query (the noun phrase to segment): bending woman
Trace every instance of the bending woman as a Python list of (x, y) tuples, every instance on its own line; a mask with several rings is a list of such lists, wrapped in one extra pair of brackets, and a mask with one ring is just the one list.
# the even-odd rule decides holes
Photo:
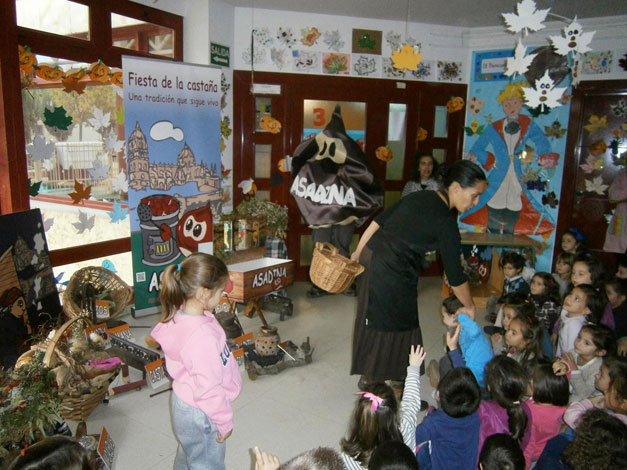
[(463, 311), (474, 319), (475, 309), (468, 283), (461, 265), (461, 242), (456, 216), (450, 210), (455, 209), (462, 213), (476, 205), (480, 196), (487, 188), (486, 178), (480, 167), (469, 161), (462, 160), (444, 168), (442, 172), (444, 190), (438, 191), (417, 191), (403, 198), (376, 217), (363, 234), (356, 250), (350, 257), (366, 267), (366, 271), (358, 280), (358, 307), (354, 330), (351, 374), (362, 374), (360, 383), (386, 380), (403, 381), (406, 375), (407, 351), (411, 345), (423, 345), (419, 321), (417, 291), (419, 271), (424, 253), (434, 250), (440, 250), (446, 275), (454, 293), (464, 306)]

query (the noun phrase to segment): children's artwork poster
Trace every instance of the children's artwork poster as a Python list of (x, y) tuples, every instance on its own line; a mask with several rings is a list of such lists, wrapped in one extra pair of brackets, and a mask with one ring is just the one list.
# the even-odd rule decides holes
[(124, 56), (123, 61), (124, 85), (124, 100), (129, 187), (129, 207), (135, 295), (135, 314), (144, 315), (159, 312), (160, 276), (168, 265), (179, 262), (186, 256), (196, 251), (212, 252), (213, 216), (221, 212), (220, 122), (221, 72), (219, 68)]
[[(570, 75), (564, 73), (565, 65), (546, 48), (537, 48), (537, 53), (527, 72), (502, 79), (498, 62), (514, 55), (511, 50), (474, 52), (472, 63), (477, 67), (489, 59), (491, 66), (480, 71), (475, 68), (469, 88), (465, 132), (464, 157), (480, 164), (486, 172), (489, 184), (475, 207), (460, 215), (460, 227), (479, 232), (526, 235), (541, 243), (543, 248), (530, 255), (529, 264), (538, 271), (551, 271), (551, 256), (558, 213), (570, 102)], [(533, 89), (546, 89), (553, 107), (542, 106), (545, 100), (539, 99), (540, 106), (531, 107), (526, 97), (533, 96)]]
[(56, 321), (61, 311), (61, 307), (49, 255), (41, 213), (39, 208), (27, 211), (14, 213), (0, 216), (0, 352), (1, 366), (12, 368), (19, 355), (31, 347), (28, 340), (43, 327)]

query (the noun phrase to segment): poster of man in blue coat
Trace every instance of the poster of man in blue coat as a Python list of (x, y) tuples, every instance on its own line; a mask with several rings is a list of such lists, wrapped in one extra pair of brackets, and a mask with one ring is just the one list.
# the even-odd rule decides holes
[[(550, 232), (554, 229), (554, 222), (544, 209), (541, 203), (531, 194), (529, 186), (523, 179), (522, 161), (532, 154), (540, 167), (554, 167), (557, 163), (560, 155), (552, 151), (549, 141), (538, 125), (533, 122), (529, 116), (521, 113), (524, 102), (523, 83), (508, 83), (497, 97), (498, 103), (502, 106), (505, 116), (487, 126), (484, 132), (472, 146), (467, 157), (483, 166), (488, 174), (489, 188), (481, 195), (478, 205), (462, 216), (461, 221), (467, 224), (486, 227), (488, 232), (494, 233), (540, 235)], [(533, 188), (541, 190), (545, 188)]]

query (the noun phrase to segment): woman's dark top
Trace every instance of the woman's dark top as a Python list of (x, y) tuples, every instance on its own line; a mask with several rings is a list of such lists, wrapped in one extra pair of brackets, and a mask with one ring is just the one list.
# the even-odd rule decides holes
[(410, 194), (390, 207), (374, 219), (380, 227), (372, 236), (367, 244), (373, 253), (369, 277), (367, 327), (385, 331), (404, 331), (419, 328), (417, 300), (417, 286), (422, 257), (427, 251), (439, 250), (449, 282), (452, 286), (462, 285), (467, 279), (460, 264), (460, 250), (461, 240), (456, 218), (435, 191), (419, 191)]

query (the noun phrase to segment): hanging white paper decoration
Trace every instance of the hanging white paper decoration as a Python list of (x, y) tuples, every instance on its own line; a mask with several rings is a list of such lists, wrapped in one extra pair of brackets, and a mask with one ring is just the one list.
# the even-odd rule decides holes
[(529, 54), (525, 56), (526, 47), (522, 43), (520, 38), (516, 47), (514, 51), (514, 58), (507, 58), (506, 63), (506, 70), (505, 75), (510, 76), (517, 74), (523, 75), (528, 70), (530, 65), (534, 58), (538, 54)]
[(570, 53), (579, 54), (587, 52), (591, 50), (589, 46), (595, 33), (594, 31), (590, 32), (583, 32), (583, 26), (578, 22), (576, 17), (569, 25), (562, 29), (563, 36), (550, 36), (553, 47), (557, 53), (564, 56)]
[(535, 82), (535, 88), (523, 88), (526, 103), (529, 107), (534, 108), (541, 106), (541, 111), (559, 106), (563, 103), (560, 102), (566, 87), (555, 87), (552, 79), (550, 78), (548, 69), (543, 76)]
[(532, 0), (523, 0), (517, 4), (516, 13), (503, 13), (502, 15), (509, 31), (513, 33), (517, 33), (522, 31), (525, 35), (530, 31), (537, 31), (545, 27), (543, 23), (550, 9), (538, 10), (537, 11), (535, 2)]

